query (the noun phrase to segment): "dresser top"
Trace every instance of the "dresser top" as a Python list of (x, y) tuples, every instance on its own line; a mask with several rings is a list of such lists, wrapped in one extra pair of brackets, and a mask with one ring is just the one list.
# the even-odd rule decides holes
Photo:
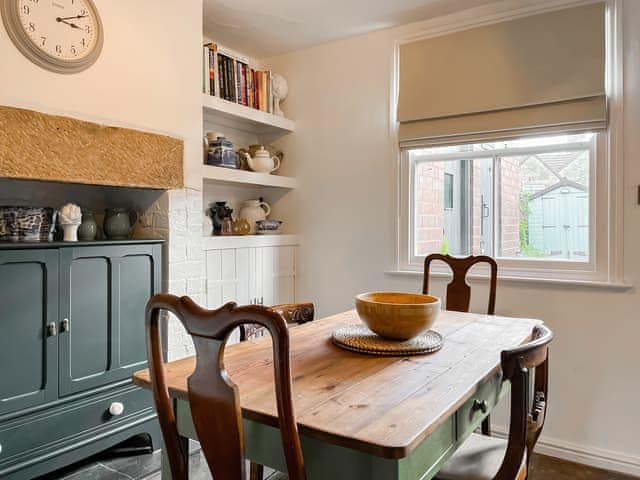
[(89, 241), (67, 242), (62, 241), (40, 242), (22, 242), (0, 241), (0, 250), (21, 249), (41, 249), (54, 248), (99, 246), (130, 245), (155, 244), (159, 244), (165, 241), (162, 239), (137, 239), (133, 240), (107, 240)]

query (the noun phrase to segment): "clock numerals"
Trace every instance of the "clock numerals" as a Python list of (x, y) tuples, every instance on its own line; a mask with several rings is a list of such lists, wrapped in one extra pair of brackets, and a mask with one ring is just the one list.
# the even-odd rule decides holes
[(22, 6), (21, 10), (23, 14), (28, 15), (30, 14), (30, 7), (26, 4)]
[(77, 55), (77, 50), (75, 46), (76, 45), (71, 45), (70, 50), (70, 51), (73, 55)]
[(91, 25), (85, 25), (84, 29), (85, 33), (90, 34), (91, 34), (92, 30)]
[(34, 32), (36, 31), (36, 27), (35, 23), (31, 22), (29, 22), (28, 27), (27, 27), (30, 32)]
[(59, 45), (59, 44), (55, 46), (55, 50), (57, 54), (61, 54), (63, 50), (62, 49), (62, 45)]
[(41, 39), (40, 44), (41, 47), (45, 47), (46, 45), (46, 43), (47, 37), (43, 36), (39, 38)]

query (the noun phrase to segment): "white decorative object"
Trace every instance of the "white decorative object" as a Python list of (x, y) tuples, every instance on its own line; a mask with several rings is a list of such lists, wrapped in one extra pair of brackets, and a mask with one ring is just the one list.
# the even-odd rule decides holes
[(239, 217), (247, 220), (250, 226), (250, 234), (256, 234), (256, 222), (262, 220), (266, 220), (266, 217), (270, 214), (271, 210), (270, 206), (266, 203), (259, 200), (248, 200), (243, 203), (243, 208), (240, 210)]
[(287, 97), (288, 93), (288, 84), (285, 78), (278, 74), (273, 73), (272, 76), (272, 85), (273, 107), (272, 111), (275, 115), (284, 116), (279, 104)]
[(80, 207), (74, 204), (70, 203), (63, 206), (60, 211), (60, 223), (64, 230), (64, 241), (73, 242), (78, 242), (77, 232), (81, 223), (82, 215)]
[(249, 155), (249, 153), (243, 152), (242, 153), (246, 158), (250, 169), (255, 172), (268, 173), (274, 172), (276, 170), (280, 167), (280, 158), (276, 156), (272, 156), (262, 145), (258, 150), (256, 150), (254, 156)]

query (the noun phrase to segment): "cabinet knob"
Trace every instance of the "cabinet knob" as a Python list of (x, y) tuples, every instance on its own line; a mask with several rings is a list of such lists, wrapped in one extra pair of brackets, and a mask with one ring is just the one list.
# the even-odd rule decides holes
[(113, 402), (110, 406), (108, 410), (111, 415), (115, 417), (115, 416), (119, 416), (123, 414), (124, 412), (124, 405), (120, 402)]
[(68, 332), (70, 329), (70, 322), (68, 318), (64, 318), (61, 322), (60, 328), (61, 332)]
[(48, 338), (49, 337), (52, 337), (57, 335), (57, 327), (55, 322), (53, 322), (48, 324), (46, 329)]

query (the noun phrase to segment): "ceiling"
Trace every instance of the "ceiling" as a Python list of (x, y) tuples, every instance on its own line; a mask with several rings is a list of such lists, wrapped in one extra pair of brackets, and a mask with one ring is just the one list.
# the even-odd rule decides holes
[(255, 58), (264, 58), (359, 34), (422, 20), (489, 3), (496, 0), (268, 0), (204, 0), (204, 34), (221, 44)]

